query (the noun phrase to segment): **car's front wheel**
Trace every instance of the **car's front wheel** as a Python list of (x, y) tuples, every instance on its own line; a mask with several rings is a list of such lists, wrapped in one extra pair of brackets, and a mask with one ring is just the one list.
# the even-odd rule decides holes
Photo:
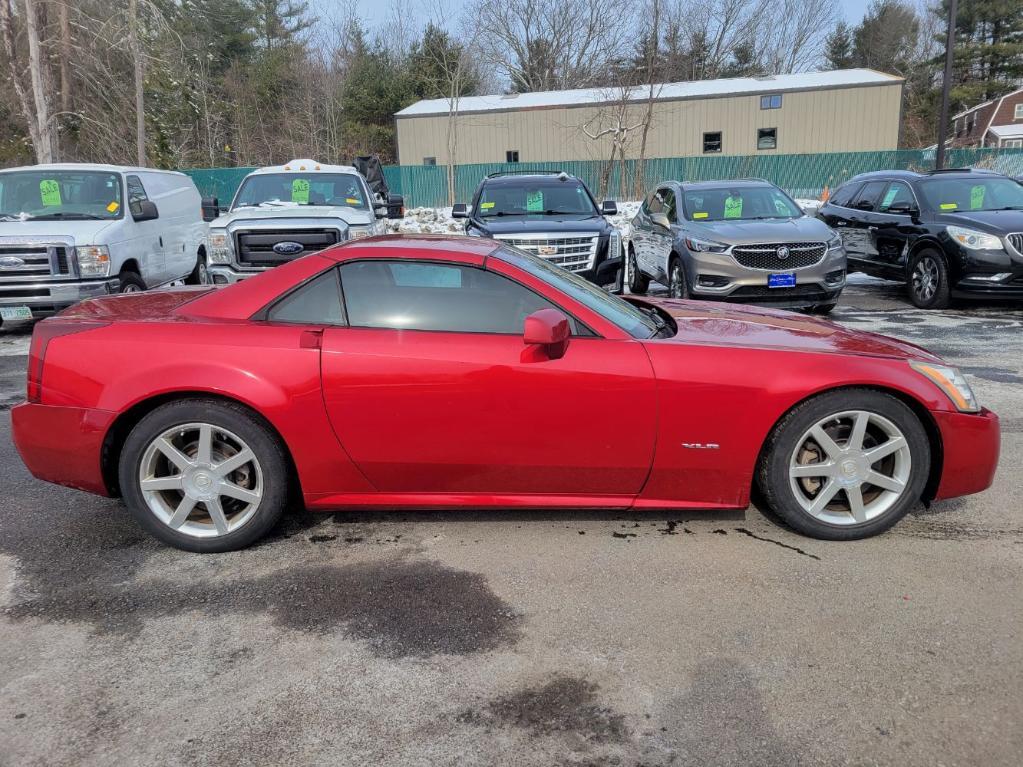
[(689, 297), (689, 291), (683, 266), (681, 260), (677, 255), (673, 255), (670, 260), (669, 267), (668, 293), (671, 298), (684, 299)]
[(941, 309), (948, 308), (950, 304), (950, 289), (948, 268), (942, 255), (934, 250), (926, 249), (914, 256), (909, 265), (908, 293), (913, 305), (923, 309)]
[(774, 429), (763, 452), (758, 472), (758, 486), (770, 509), (793, 528), (816, 539), (843, 540), (864, 538), (884, 532), (904, 516), (921, 497), (930, 469), (930, 444), (918, 416), (905, 404), (891, 395), (871, 390), (845, 390), (822, 394), (793, 409)]
[(122, 449), (119, 468), (119, 482), (127, 507), (143, 528), (165, 543), (192, 552), (223, 552), (243, 548), (265, 535), (280, 517), (287, 499), (287, 464), (278, 438), (264, 422), (244, 407), (232, 403), (202, 399), (188, 399), (162, 405), (143, 418), (130, 433)]
[(649, 288), (649, 279), (643, 275), (639, 268), (634, 248), (630, 243), (627, 259), (628, 284), (630, 292), (634, 294), (645, 294)]

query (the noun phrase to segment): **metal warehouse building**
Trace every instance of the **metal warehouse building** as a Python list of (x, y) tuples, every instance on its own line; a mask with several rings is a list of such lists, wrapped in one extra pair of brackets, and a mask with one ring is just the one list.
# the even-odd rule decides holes
[[(866, 68), (772, 76), (675, 83), (654, 86), (655, 105), (645, 153), (648, 158), (714, 155), (792, 154), (886, 150), (898, 148), (903, 79)], [(611, 149), (611, 137), (590, 138), (619, 121), (628, 128), (644, 120), (649, 89), (644, 86), (628, 90), (601, 88), (459, 98), (455, 117), (450, 117), (448, 99), (422, 100), (396, 113), (399, 161), (407, 165), (448, 163), (449, 120), (455, 120), (455, 164), (589, 160), (608, 159)], [(632, 130), (625, 150), (628, 158), (639, 157), (639, 130)]]

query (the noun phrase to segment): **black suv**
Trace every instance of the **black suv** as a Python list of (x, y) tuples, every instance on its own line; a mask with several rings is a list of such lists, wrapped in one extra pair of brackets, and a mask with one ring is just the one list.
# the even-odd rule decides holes
[(820, 211), (820, 217), (841, 234), (851, 271), (859, 271), (882, 278), (906, 280), (910, 300), (919, 308), (946, 308), (955, 297), (1023, 298), (1023, 186), (1006, 176), (985, 170), (951, 169), (921, 174), (907, 171), (883, 171), (858, 175), (837, 189)]
[(622, 262), (621, 233), (603, 217), (619, 213), (615, 201), (604, 201), (599, 207), (585, 184), (575, 176), (562, 172), (523, 171), (496, 173), (486, 176), (477, 187), (470, 207), (457, 203), (452, 210), (453, 218), (465, 218), (465, 235), (494, 238), (533, 254), (602, 286), (619, 287)]

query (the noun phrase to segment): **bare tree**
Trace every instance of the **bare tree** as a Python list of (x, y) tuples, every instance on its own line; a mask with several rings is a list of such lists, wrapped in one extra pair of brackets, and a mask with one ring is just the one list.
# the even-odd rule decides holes
[(603, 93), (608, 101), (579, 127), (584, 135), (594, 142), (607, 143), (610, 149), (610, 154), (601, 171), (599, 197), (606, 197), (610, 189), (610, 182), (617, 163), (619, 174), (619, 190), (621, 194), (627, 189), (626, 164), (626, 155), (627, 149), (634, 137), (635, 131), (643, 127), (645, 114), (637, 114), (634, 98), (636, 91), (632, 86), (620, 85), (616, 87), (604, 89)]
[(25, 67), (21, 64), (15, 42), (14, 15), (11, 0), (0, 0), (0, 34), (3, 38), (3, 45), (8, 67), (8, 74), (16, 93), (21, 111), (26, 123), (37, 161), (41, 163), (52, 162), (56, 157), (55, 135), (51, 119), (46, 78), (48, 70), (43, 67), (39, 29), (39, 21), (36, 0), (24, 0), (24, 25), (28, 51), (28, 66), (32, 98), (21, 81), (21, 73)]
[(646, 183), (646, 156), (648, 136), (654, 117), (654, 106), (664, 85), (660, 81), (663, 75), (662, 60), (660, 46), (660, 33), (662, 14), (662, 0), (648, 0), (645, 6), (643, 16), (649, 18), (651, 27), (654, 31), (649, 37), (643, 52), (643, 85), (646, 96), (646, 102), (640, 137), (640, 148), (635, 170), (633, 196), (638, 199), (642, 199), (645, 193)]
[(129, 49), (133, 64), (134, 99), (136, 120), (136, 138), (137, 162), (139, 166), (144, 166), (146, 162), (145, 107), (144, 98), (144, 62), (139, 39), (139, 13), (138, 0), (129, 0), (128, 7), (128, 35)]

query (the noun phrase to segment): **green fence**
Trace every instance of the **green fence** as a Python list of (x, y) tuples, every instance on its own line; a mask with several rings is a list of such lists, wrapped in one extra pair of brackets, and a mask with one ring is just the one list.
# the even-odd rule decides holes
[[(866, 171), (900, 169), (925, 171), (934, 168), (934, 150), (892, 150), (893, 151), (792, 155), (706, 156), (649, 159), (645, 163), (643, 189), (667, 179), (696, 181), (735, 178), (765, 178), (797, 197), (818, 197), (825, 187), (834, 188), (852, 176)], [(569, 161), (558, 163), (474, 164), (458, 165), (455, 169), (456, 201), (468, 202), (479, 180), (489, 173), (514, 170), (562, 170), (582, 178), (596, 195), (601, 192), (605, 164), (599, 161)], [(439, 166), (386, 166), (384, 174), (390, 190), (405, 197), (406, 207), (439, 207), (449, 204), (447, 188), (447, 167)], [(1023, 149), (958, 149), (947, 152), (946, 167), (986, 167), (1009, 175), (1023, 176)], [(240, 181), (252, 168), (186, 170), (204, 195), (216, 195), (224, 205), (232, 197)], [(603, 196), (619, 200), (633, 199), (638, 161), (628, 159), (622, 168), (616, 164)]]

